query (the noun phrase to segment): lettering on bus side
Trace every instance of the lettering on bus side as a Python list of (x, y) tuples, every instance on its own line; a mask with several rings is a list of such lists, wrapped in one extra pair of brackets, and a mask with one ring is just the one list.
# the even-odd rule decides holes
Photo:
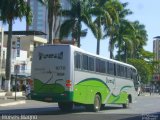
[(66, 67), (62, 65), (63, 66), (57, 66), (54, 68), (58, 71), (57, 76), (64, 76), (65, 74), (65, 73), (61, 71), (65, 71)]
[(56, 66), (56, 68), (55, 66), (56, 70), (65, 70), (66, 69), (65, 66)]
[(116, 80), (112, 79), (113, 80), (106, 78), (106, 83), (110, 83), (114, 84), (116, 82), (114, 81)]
[(56, 53), (46, 54), (39, 52), (38, 56), (39, 54), (39, 60), (45, 59), (49, 58), (47, 59), (51, 58), (58, 59), (63, 59), (63, 52)]
[(64, 73), (57, 73), (57, 76), (64, 76), (66, 74)]

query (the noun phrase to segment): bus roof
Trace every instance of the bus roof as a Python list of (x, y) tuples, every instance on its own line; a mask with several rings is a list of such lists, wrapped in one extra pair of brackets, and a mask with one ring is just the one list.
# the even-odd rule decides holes
[(131, 67), (135, 69), (136, 69), (134, 66), (126, 63), (122, 62), (112, 59), (98, 55), (88, 52), (80, 48), (79, 48), (76, 46), (71, 45), (67, 44), (59, 44), (53, 45), (47, 44), (49, 45), (42, 45), (38, 47), (42, 47), (53, 46), (67, 46), (74, 50), (74, 51), (78, 51), (82, 53), (97, 57), (102, 59), (109, 60), (107, 61), (118, 63), (126, 66)]

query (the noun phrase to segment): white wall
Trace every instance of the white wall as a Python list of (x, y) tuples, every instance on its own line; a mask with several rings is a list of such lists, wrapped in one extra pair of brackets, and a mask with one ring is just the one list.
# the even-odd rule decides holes
[[(21, 50), (20, 51), (20, 55), (21, 56), (17, 57), (17, 50), (16, 49), (12, 49), (11, 62), (11, 74), (15, 74), (15, 65), (19, 65), (18, 75), (19, 74), (20, 74), (24, 75), (29, 76), (31, 71), (31, 62), (28, 60), (27, 55), (27, 51)], [(5, 60), (6, 58), (6, 54), (7, 50), (5, 46), (3, 49), (3, 50), (5, 53)]]

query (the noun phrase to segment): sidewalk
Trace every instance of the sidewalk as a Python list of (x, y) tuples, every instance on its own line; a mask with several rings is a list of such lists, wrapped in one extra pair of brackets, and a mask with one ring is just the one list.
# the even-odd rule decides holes
[(159, 93), (151, 93), (151, 95), (150, 94), (149, 92), (144, 92), (146, 93), (142, 93), (140, 96), (160, 96)]
[(2, 92), (0, 92), (0, 107), (11, 106), (13, 105), (24, 104), (26, 103), (26, 97), (22, 94), (23, 95), (18, 95), (17, 93), (16, 100), (15, 99), (15, 93), (13, 92), (8, 93)]

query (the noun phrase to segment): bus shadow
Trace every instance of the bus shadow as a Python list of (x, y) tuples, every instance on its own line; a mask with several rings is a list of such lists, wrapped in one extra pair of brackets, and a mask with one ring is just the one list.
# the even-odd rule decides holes
[[(1, 116), (5, 114), (6, 115), (23, 115), (21, 114), (30, 115), (60, 115), (71, 114), (78, 113), (85, 114), (89, 112), (90, 113), (94, 113), (96, 112), (88, 111), (86, 110), (84, 106), (75, 106), (73, 110), (71, 111), (65, 111), (67, 112), (62, 111), (57, 107), (50, 107), (34, 108), (26, 108), (12, 109), (4, 110), (0, 110), (0, 114)], [(122, 109), (122, 107), (116, 106), (106, 106), (102, 109), (100, 110), (102, 111), (109, 110)]]

